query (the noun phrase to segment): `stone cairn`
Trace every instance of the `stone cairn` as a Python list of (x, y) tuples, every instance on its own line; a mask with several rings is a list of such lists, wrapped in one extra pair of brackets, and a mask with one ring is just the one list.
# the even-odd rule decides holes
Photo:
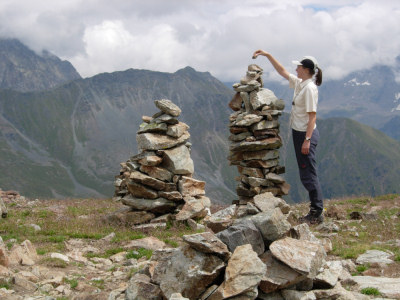
[(230, 124), (229, 126), (231, 134), (229, 138), (231, 142), (229, 158), (231, 165), (237, 165), (240, 175), (237, 179), (238, 183), (236, 190), (239, 197), (238, 204), (247, 204), (255, 196), (262, 193), (269, 192), (276, 196), (287, 195), (290, 187), (280, 175), (285, 172), (284, 166), (279, 166), (279, 153), (278, 149), (283, 145), (279, 133), (279, 124), (278, 119), (284, 108), (284, 102), (276, 97), (272, 91), (263, 87), (262, 75), (263, 71), (259, 66), (253, 64), (248, 66), (248, 70), (246, 76), (241, 79), (240, 83), (235, 83), (232, 88), (237, 92), (229, 104), (230, 108), (235, 111), (230, 116)]
[(130, 219), (134, 224), (155, 223), (165, 221), (172, 216), (174, 220), (182, 221), (190, 219), (202, 218), (206, 215), (210, 206), (210, 199), (205, 196), (205, 182), (193, 179), (194, 165), (190, 155), (191, 144), (189, 142), (190, 135), (188, 125), (179, 121), (178, 117), (181, 113), (181, 109), (169, 100), (154, 100), (155, 105), (160, 111), (151, 117), (145, 116), (141, 117), (143, 121), (136, 136), (139, 154), (131, 157), (127, 162), (121, 163), (121, 170), (115, 181), (115, 200), (121, 200), (123, 204), (129, 206)]
[(8, 214), (8, 210), (5, 204), (5, 203), (14, 201), (15, 200), (21, 198), (20, 194), (16, 191), (11, 191), (13, 190), (7, 191), (3, 191), (0, 187), (0, 214), (2, 218), (6, 218)]

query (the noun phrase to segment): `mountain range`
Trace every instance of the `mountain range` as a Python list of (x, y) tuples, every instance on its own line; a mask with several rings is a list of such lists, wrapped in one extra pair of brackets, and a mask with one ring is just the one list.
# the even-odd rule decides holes
[[(2, 60), (14, 62), (6, 65), (0, 64), (0, 73), (5, 84), (0, 87), (0, 187), (4, 189), (15, 189), (30, 197), (112, 197), (114, 176), (119, 173), (119, 164), (138, 152), (135, 138), (143, 115), (152, 115), (157, 111), (153, 102), (157, 99), (168, 98), (182, 108), (181, 120), (190, 126), (193, 159), (195, 163), (195, 177), (206, 182), (206, 193), (215, 203), (229, 203), (236, 198), (234, 177), (238, 174), (234, 166), (228, 166), (228, 127), (230, 110), (227, 105), (233, 95), (233, 90), (207, 72), (198, 72), (189, 67), (170, 73), (131, 69), (124, 71), (99, 74), (89, 78), (81, 78), (72, 65), (48, 53), (37, 54), (16, 40), (0, 40)], [(318, 119), (318, 124), (322, 137), (318, 156), (321, 181), (326, 198), (364, 194), (375, 195), (400, 192), (400, 143), (377, 130), (361, 123), (357, 114), (342, 116), (332, 111), (341, 109), (346, 100), (342, 98), (335, 107), (331, 102), (338, 96), (327, 94), (338, 90), (339, 82), (326, 82), (326, 90), (321, 90), (321, 116), (329, 118)], [(281, 120), (281, 134), (284, 144), (281, 150), (281, 158), (287, 172), (285, 176), (292, 187), (288, 201), (298, 202), (307, 199), (304, 190), (299, 182), (288, 126), (288, 115), (284, 114)], [(367, 104), (376, 101), (376, 106), (363, 110), (366, 120), (375, 108), (379, 121), (371, 125), (384, 129), (395, 138), (398, 133), (395, 128), (399, 121), (396, 108), (389, 113), (385, 97), (379, 100), (365, 98), (373, 92), (368, 91), (357, 97)], [(268, 83), (264, 85), (284, 99), (290, 99), (289, 90), (276, 83)], [(361, 87), (357, 85), (348, 90), (350, 96), (358, 95), (355, 89)], [(6, 74), (19, 74), (19, 80), (9, 78)], [(346, 77), (340, 97), (347, 97), (345, 89)], [(393, 90), (399, 87), (393, 78)], [(332, 104), (331, 114), (328, 108), (324, 103)], [(364, 73), (378, 76), (373, 71)], [(19, 46), (13, 48), (9, 44)]]

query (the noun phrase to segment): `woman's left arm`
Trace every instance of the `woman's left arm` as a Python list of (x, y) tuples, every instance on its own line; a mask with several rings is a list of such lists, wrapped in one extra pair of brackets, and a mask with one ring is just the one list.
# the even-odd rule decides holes
[[(306, 138), (311, 138), (316, 122), (316, 112), (308, 112), (309, 119), (306, 132)], [(310, 145), (311, 141), (305, 139), (303, 143), (302, 148), (301, 150), (302, 154), (307, 155), (309, 154)]]

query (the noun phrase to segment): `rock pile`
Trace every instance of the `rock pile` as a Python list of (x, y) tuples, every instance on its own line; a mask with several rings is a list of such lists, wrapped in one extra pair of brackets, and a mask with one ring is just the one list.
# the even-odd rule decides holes
[(236, 191), (239, 197), (239, 203), (245, 204), (256, 195), (267, 192), (271, 192), (276, 196), (280, 196), (288, 194), (289, 186), (280, 175), (285, 172), (285, 168), (279, 165), (279, 149), (282, 143), (279, 133), (279, 123), (278, 119), (284, 108), (284, 104), (283, 100), (278, 99), (271, 90), (264, 88), (261, 76), (263, 71), (259, 66), (253, 64), (248, 66), (248, 70), (246, 75), (240, 82), (233, 85), (233, 89), (237, 92), (229, 104), (230, 108), (235, 111), (230, 116), (230, 124), (229, 126), (231, 134), (229, 138), (231, 142), (229, 158), (231, 165), (237, 165), (240, 175), (237, 179), (238, 183)]
[(121, 163), (121, 170), (115, 181), (116, 190), (114, 195), (116, 200), (120, 200), (129, 207), (130, 220), (136, 224), (165, 221), (172, 212), (175, 219), (179, 221), (204, 217), (207, 213), (210, 203), (209, 198), (205, 196), (205, 182), (193, 179), (194, 165), (190, 155), (189, 126), (179, 121), (178, 117), (181, 113), (181, 109), (169, 100), (164, 99), (153, 101), (160, 111), (151, 117), (143, 116), (143, 121), (136, 136), (138, 148), (140, 153), (130, 158), (127, 162)]
[[(294, 219), (289, 207), (283, 199), (274, 196), (269, 192), (254, 196), (255, 204), (254, 209), (245, 213), (235, 204), (204, 219), (208, 228), (214, 228), (214, 234), (210, 231), (183, 236), (184, 244), (178, 248), (161, 249), (154, 252), (148, 267), (132, 276), (126, 291), (126, 299), (136, 299), (137, 295), (147, 295), (148, 299), (199, 299), (204, 300), (241, 299), (245, 300), (258, 299), (368, 299), (357, 293), (351, 293), (341, 286), (340, 280), (348, 280), (351, 276), (347, 270), (348, 262), (326, 261), (326, 253), (332, 250), (332, 245), (328, 239), (319, 240), (313, 235), (307, 224), (291, 225), (288, 220)], [(210, 220), (232, 224), (226, 228), (215, 226)]]

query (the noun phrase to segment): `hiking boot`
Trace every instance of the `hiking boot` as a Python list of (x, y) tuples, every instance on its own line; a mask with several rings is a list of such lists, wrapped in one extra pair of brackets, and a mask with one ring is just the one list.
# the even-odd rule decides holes
[(301, 217), (298, 219), (299, 223), (306, 223), (311, 225), (318, 224), (322, 223), (324, 219), (322, 212), (320, 213), (317, 212), (313, 210), (310, 210), (308, 214), (305, 216)]
[(324, 219), (323, 214), (318, 215), (320, 216), (313, 216), (306, 222), (312, 225), (315, 225), (323, 223)]

